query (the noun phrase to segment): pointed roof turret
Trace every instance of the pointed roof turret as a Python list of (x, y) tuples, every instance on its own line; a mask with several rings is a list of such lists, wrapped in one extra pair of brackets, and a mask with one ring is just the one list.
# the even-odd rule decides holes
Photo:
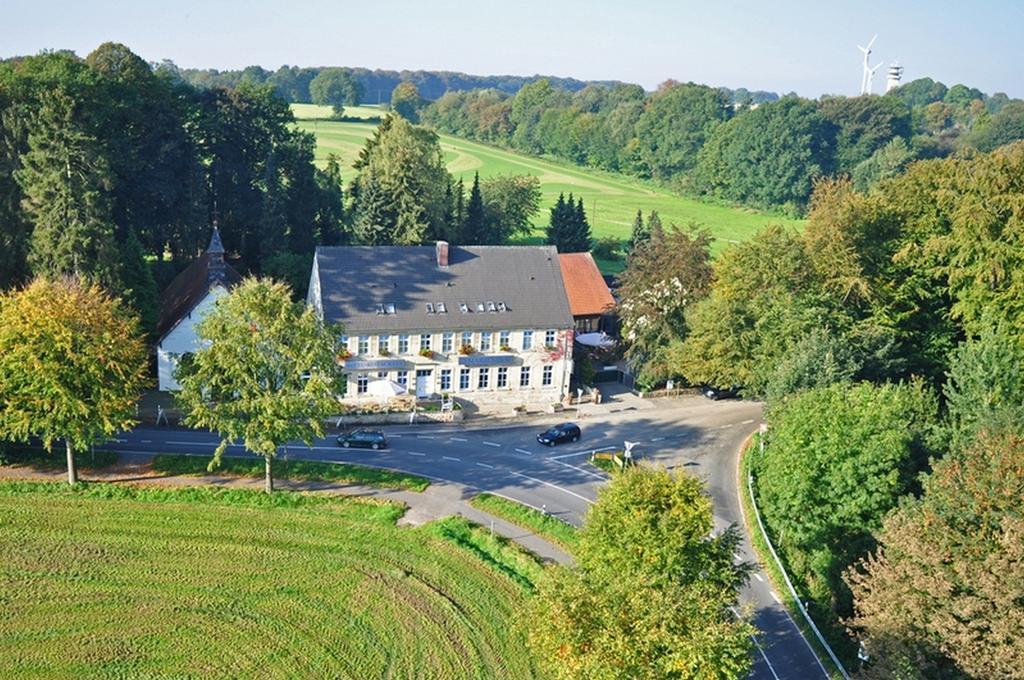
[(210, 242), (206, 252), (210, 254), (216, 254), (223, 255), (225, 251), (220, 236), (218, 227), (214, 226)]

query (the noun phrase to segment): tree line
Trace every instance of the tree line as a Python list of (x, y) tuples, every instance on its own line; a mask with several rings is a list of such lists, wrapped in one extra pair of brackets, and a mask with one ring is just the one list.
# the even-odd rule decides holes
[(337, 168), (320, 171), (313, 166), (314, 138), (295, 130), (289, 107), (264, 85), (200, 91), (161, 75), (123, 45), (106, 43), (83, 59), (65, 51), (9, 60), (0, 66), (0, 183), (0, 288), (6, 288), (37, 276), (81, 275), (94, 278), (140, 312), (147, 331), (155, 326), (157, 291), (207, 245), (211, 224), (217, 222), (227, 251), (240, 257), (244, 270), (274, 272), (290, 257), (308, 257), (317, 243), (337, 243), (342, 237), (342, 188)]
[(183, 69), (168, 60), (153, 66), (199, 89), (222, 88), (233, 89), (243, 84), (272, 86), (279, 97), (289, 102), (304, 103), (317, 103), (317, 91), (327, 80), (346, 80), (353, 83), (358, 93), (349, 103), (354, 105), (362, 103), (375, 104), (389, 102), (394, 89), (402, 83), (411, 83), (426, 99), (433, 100), (452, 90), (468, 90), (480, 88), (491, 88), (511, 94), (528, 84), (543, 78), (568, 91), (577, 91), (592, 82), (610, 85), (615, 81), (586, 81), (548, 76), (516, 76), (508, 75), (484, 76), (448, 71), (406, 70), (400, 71), (351, 67), (304, 67), (284, 65), (272, 72), (256, 65), (237, 70)]
[(534, 154), (550, 155), (582, 165), (658, 181), (681, 191), (800, 215), (806, 211), (815, 179), (848, 175), (862, 190), (902, 171), (914, 160), (944, 157), (968, 147), (986, 151), (1024, 137), (1024, 103), (1000, 93), (990, 96), (961, 84), (949, 87), (925, 77), (908, 83), (884, 96), (826, 96), (815, 102), (792, 94), (775, 99), (691, 83), (665, 82), (652, 94), (632, 84), (590, 85), (573, 92), (544, 79), (528, 84), (512, 95), (495, 88), (447, 92), (421, 111), (422, 121), (441, 131)]
[(716, 386), (743, 385), (743, 394), (765, 399), (769, 426), (764, 453), (748, 453), (765, 522), (811, 612), (853, 666), (860, 641), (870, 659), (863, 672), (870, 677), (1011, 677), (1024, 655), (1019, 579), (1000, 579), (996, 574), (1023, 573), (1019, 518), (1024, 510), (1024, 468), (1020, 458), (1024, 419), (1024, 237), (1018, 227), (1024, 215), (1024, 141), (994, 150), (918, 162), (865, 193), (850, 178), (817, 181), (803, 232), (770, 227), (710, 260), (708, 235), (697, 228), (641, 227), (621, 282), (623, 336), (643, 384), (654, 385), (669, 379)]

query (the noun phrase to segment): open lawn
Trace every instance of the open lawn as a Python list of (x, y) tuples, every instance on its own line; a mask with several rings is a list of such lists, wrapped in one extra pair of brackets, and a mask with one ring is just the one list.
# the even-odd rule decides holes
[(459, 518), (410, 529), (393, 524), (403, 510), (395, 505), (357, 499), (208, 488), (166, 489), (91, 484), (73, 489), (64, 485), (0, 482), (0, 677), (88, 677), (529, 678), (535, 675), (519, 629), (513, 626), (513, 610), (528, 595), (541, 567), (526, 554)]
[[(656, 209), (665, 225), (673, 223), (683, 226), (695, 223), (707, 228), (716, 238), (714, 249), (716, 253), (731, 243), (744, 240), (768, 224), (802, 225), (801, 221), (749, 210), (704, 202), (680, 196), (635, 180), (540, 158), (527, 156), (447, 135), (441, 135), (441, 143), (450, 172), (471, 184), (474, 171), (485, 177), (503, 174), (531, 174), (539, 177), (543, 196), (541, 210), (534, 219), (538, 232), (527, 242), (542, 243), (542, 226), (547, 223), (550, 208), (561, 192), (582, 196), (595, 238), (612, 237), (625, 241), (629, 237), (635, 213), (639, 208), (646, 214)], [(301, 129), (314, 133), (317, 139), (316, 160), (322, 166), (331, 152), (341, 157), (347, 181), (353, 174), (351, 168), (365, 140), (374, 130), (375, 124), (321, 120), (304, 120), (297, 123)], [(602, 262), (605, 271), (621, 270), (621, 262)]]

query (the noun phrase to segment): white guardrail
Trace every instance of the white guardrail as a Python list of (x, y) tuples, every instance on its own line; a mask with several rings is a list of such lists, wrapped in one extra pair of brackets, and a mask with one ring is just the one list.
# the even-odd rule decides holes
[[(772, 555), (799, 610), (819, 641), (826, 651), (844, 679), (850, 680), (850, 676), (811, 618), (788, 576), (787, 572), (775, 550), (762, 520), (753, 491), (753, 475), (748, 473), (748, 487), (749, 497), (762, 535)], [(823, 666), (823, 671), (828, 675)]]

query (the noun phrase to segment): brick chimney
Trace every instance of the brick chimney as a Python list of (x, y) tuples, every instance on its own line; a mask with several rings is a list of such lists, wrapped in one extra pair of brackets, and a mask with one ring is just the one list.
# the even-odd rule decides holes
[(445, 241), (436, 241), (436, 256), (437, 266), (443, 268), (447, 268), (449, 264), (449, 243)]

